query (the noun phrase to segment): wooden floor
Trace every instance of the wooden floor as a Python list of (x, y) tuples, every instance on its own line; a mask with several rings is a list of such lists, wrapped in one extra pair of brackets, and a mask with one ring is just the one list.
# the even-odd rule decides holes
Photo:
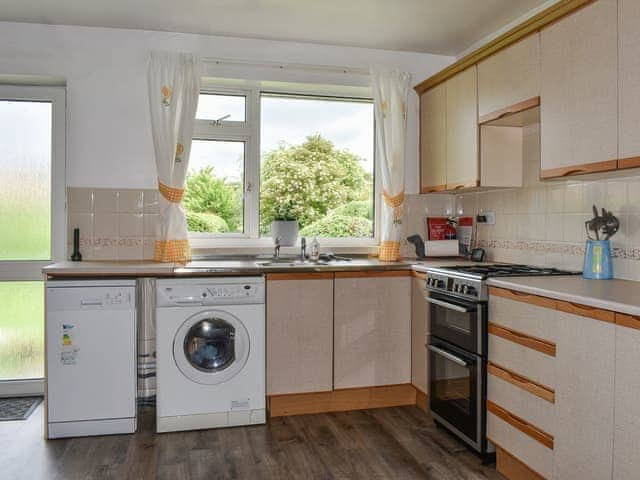
[(4, 479), (200, 479), (375, 479), (503, 479), (494, 469), (482, 467), (478, 458), (446, 433), (435, 428), (429, 417), (416, 407), (401, 407), (362, 411), (277, 418), (262, 426), (161, 434), (154, 433), (154, 409), (147, 408), (141, 411), (138, 434), (45, 441), (42, 437), (42, 404), (27, 422), (0, 422), (0, 477)]

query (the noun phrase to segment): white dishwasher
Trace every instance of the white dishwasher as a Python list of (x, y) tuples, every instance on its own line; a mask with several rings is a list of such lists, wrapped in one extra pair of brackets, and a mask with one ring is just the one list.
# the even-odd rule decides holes
[(87, 280), (67, 281), (53, 280), (46, 283), (46, 370), (47, 386), (46, 391), (48, 438), (127, 433), (136, 431), (136, 335), (135, 280)]

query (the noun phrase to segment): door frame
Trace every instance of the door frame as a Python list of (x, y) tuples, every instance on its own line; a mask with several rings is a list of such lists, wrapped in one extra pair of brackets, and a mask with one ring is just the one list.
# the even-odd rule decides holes
[[(21, 261), (0, 261), (0, 281), (43, 281), (42, 268), (54, 261), (63, 260), (66, 256), (65, 252), (67, 239), (66, 202), (66, 86), (40, 86), (0, 85), (0, 100), (46, 101), (51, 103), (52, 107), (51, 162), (51, 258), (47, 260)], [(0, 396), (38, 395), (44, 393), (45, 378), (9, 380), (0, 381)]]

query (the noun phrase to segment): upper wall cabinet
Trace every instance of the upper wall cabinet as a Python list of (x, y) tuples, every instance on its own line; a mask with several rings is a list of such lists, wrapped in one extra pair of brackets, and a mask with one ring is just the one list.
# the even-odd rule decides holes
[(619, 10), (619, 97), (619, 168), (640, 167), (640, 162), (640, 29), (640, 3), (636, 0), (619, 0), (618, 6)]
[(535, 33), (529, 36), (507, 48), (495, 54), (478, 64), (478, 110), (481, 123), (511, 113), (535, 106), (539, 103), (540, 89), (540, 61), (539, 34)]
[(420, 156), (421, 160), (420, 171), (420, 193), (428, 193), (446, 190), (446, 107), (446, 84), (442, 83), (421, 95), (420, 100)]
[(617, 45), (618, 39), (617, 0), (598, 0), (541, 31), (541, 178), (548, 178), (616, 169), (618, 154), (618, 80)]
[(475, 65), (451, 78), (446, 82), (446, 184), (447, 191), (479, 186), (478, 130), (477, 91), (477, 69)]

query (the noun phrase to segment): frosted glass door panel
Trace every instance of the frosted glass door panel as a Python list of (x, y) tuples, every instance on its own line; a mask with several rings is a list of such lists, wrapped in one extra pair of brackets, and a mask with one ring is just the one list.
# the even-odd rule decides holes
[(39, 281), (31, 282), (0, 282), (0, 381), (9, 380), (35, 379), (44, 377), (44, 299), (43, 282)]
[(0, 233), (0, 260), (47, 260), (51, 258), (51, 167), (52, 145), (52, 104), (48, 102), (0, 100), (0, 186)]

